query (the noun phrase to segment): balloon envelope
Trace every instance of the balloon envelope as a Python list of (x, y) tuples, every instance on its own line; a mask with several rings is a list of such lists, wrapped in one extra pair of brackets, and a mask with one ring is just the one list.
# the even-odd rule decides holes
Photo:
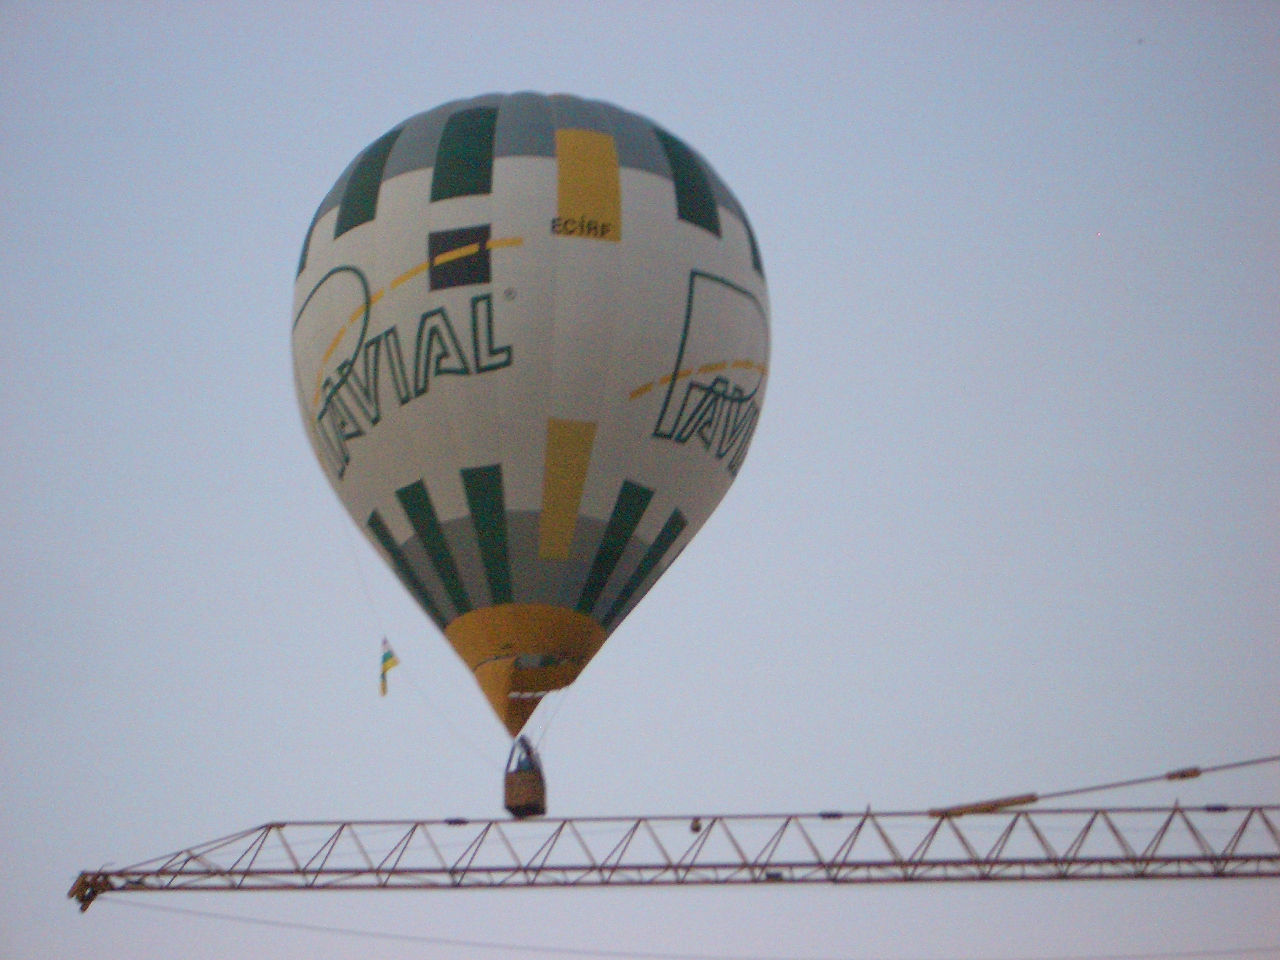
[(546, 692), (569, 684), (709, 517), (743, 463), (762, 408), (769, 353), (768, 293), (755, 239), (742, 208), (705, 160), (678, 139), (637, 114), (568, 96), (521, 93), (454, 102), (413, 117), (386, 133), (357, 156), (320, 204), (305, 241), (296, 279), (292, 346), (298, 398), (311, 444), (342, 502), (475, 675), (503, 724), (515, 735)]

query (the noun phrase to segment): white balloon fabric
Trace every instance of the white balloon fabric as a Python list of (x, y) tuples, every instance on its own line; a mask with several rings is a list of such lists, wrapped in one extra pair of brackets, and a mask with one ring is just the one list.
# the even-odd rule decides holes
[(546, 692), (569, 684), (700, 528), (729, 488), (747, 452), (764, 400), (770, 346), (767, 290), (757, 246), (744, 211), (704, 159), (652, 122), (605, 103), (519, 92), (447, 104), (397, 125), (356, 157), (320, 205), (306, 238), (296, 282), (292, 346), (300, 409), (314, 450), (342, 502), (471, 669), (504, 725), (516, 735)]

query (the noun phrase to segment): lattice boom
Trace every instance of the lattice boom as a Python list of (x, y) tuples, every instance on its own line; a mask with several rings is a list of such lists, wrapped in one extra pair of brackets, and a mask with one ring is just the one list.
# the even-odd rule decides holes
[(123, 869), (82, 873), (69, 893), (85, 909), (99, 894), (150, 891), (338, 890), (784, 883), (824, 883), (1280, 877), (1280, 806), (1008, 810), (961, 815), (915, 812), (833, 812), (793, 815), (547, 819), (520, 821), (350, 821), (271, 823)]

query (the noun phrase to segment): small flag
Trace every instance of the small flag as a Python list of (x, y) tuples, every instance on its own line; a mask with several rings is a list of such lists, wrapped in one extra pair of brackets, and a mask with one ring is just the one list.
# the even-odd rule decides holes
[(387, 694), (387, 675), (391, 669), (399, 665), (399, 661), (385, 637), (382, 642), (380, 689), (382, 697)]

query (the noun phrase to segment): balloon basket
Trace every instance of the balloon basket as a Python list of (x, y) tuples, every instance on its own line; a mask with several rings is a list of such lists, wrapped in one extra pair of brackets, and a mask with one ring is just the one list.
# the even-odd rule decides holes
[(504, 807), (516, 820), (546, 815), (546, 792), (545, 781), (538, 756), (535, 749), (525, 736), (520, 736), (513, 745), (504, 779)]

